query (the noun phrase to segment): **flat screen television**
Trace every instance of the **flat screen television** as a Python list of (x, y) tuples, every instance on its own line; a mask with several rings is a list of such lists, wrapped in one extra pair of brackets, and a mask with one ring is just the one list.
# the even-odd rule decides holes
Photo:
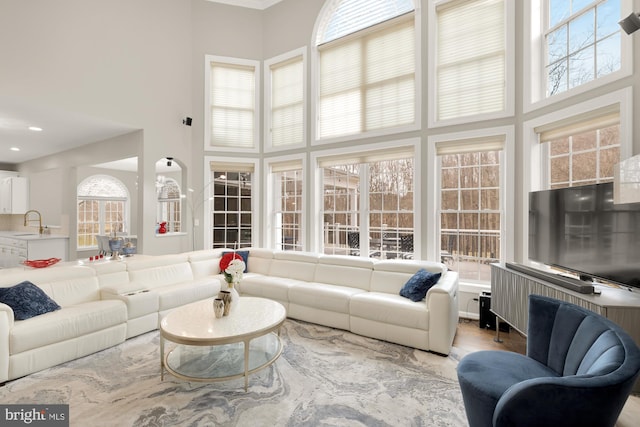
[(532, 192), (529, 196), (529, 258), (534, 261), (580, 274), (583, 279), (593, 278), (618, 284), (640, 288), (640, 203), (620, 204), (613, 204), (613, 182), (592, 185)]

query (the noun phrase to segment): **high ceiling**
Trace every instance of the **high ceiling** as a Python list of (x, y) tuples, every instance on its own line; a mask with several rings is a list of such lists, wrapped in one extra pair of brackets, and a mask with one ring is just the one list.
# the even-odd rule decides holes
[[(17, 164), (32, 160), (131, 132), (137, 129), (125, 124), (111, 122), (96, 118), (47, 106), (37, 105), (23, 100), (0, 96), (0, 163), (9, 164)], [(264, 10), (282, 0), (208, 0), (217, 3)], [(36, 127), (43, 130), (29, 130), (30, 127)]]
[[(134, 131), (133, 127), (59, 109), (37, 105), (33, 103), (9, 97), (0, 96), (0, 163), (15, 164), (24, 162), (121, 135)], [(29, 130), (31, 126), (42, 130)]]

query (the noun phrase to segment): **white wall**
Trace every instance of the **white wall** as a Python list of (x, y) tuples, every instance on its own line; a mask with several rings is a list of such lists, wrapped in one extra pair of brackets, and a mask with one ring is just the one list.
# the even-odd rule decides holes
[[(20, 98), (39, 105), (48, 106), (122, 123), (143, 130), (143, 143), (140, 148), (140, 171), (144, 185), (141, 208), (139, 212), (142, 229), (152, 231), (142, 235), (141, 244), (150, 253), (170, 252), (183, 243), (165, 239), (161, 242), (156, 241), (153, 231), (155, 225), (154, 172), (155, 161), (168, 155), (189, 160), (191, 153), (190, 135), (184, 129), (181, 118), (192, 114), (191, 93), (191, 2), (171, 0), (28, 0), (0, 0), (0, 95)], [(92, 164), (101, 159), (88, 158), (86, 164), (77, 159), (63, 159), (64, 167)], [(21, 172), (35, 173), (30, 165), (20, 166)], [(65, 182), (70, 188), (76, 183)]]

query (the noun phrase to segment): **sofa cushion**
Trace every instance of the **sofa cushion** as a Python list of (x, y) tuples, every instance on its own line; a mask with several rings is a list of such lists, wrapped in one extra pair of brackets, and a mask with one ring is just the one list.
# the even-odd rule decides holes
[(10, 306), (14, 313), (14, 320), (24, 320), (60, 309), (61, 307), (54, 301), (41, 289), (29, 281), (24, 281), (14, 286), (6, 288), (0, 288), (0, 302)]
[(169, 285), (180, 284), (194, 280), (192, 269), (188, 261), (170, 264), (157, 266), (144, 269), (129, 270), (130, 284), (130, 288), (135, 289), (155, 289)]
[(429, 289), (436, 284), (441, 276), (441, 273), (430, 273), (423, 269), (420, 269), (409, 279), (400, 291), (400, 295), (416, 302), (420, 301), (424, 299)]
[(301, 281), (292, 285), (289, 291), (289, 303), (312, 307), (317, 309), (341, 313), (349, 314), (349, 300), (354, 295), (365, 292), (361, 289), (350, 287), (325, 284), (326, 283), (306, 282)]
[(217, 295), (221, 288), (221, 281), (215, 278), (205, 278), (184, 283), (178, 283), (154, 289), (159, 298), (159, 310), (164, 311), (204, 299), (213, 297)]
[[(413, 302), (399, 295), (375, 292), (364, 292), (352, 296), (350, 302), (350, 316), (357, 317), (382, 323), (400, 326), (414, 329), (429, 330), (429, 313), (427, 305), (423, 302)], [(442, 327), (442, 325), (437, 325), (434, 327)]]
[(239, 284), (239, 291), (241, 295), (244, 295), (260, 297), (272, 299), (279, 301), (288, 301), (289, 299), (288, 293), (290, 288), (295, 284), (300, 282), (300, 281), (293, 279), (267, 276), (249, 273), (247, 274)]
[(314, 281), (316, 282), (349, 287), (363, 289), (361, 290), (370, 291), (372, 273), (375, 262), (373, 259), (350, 256), (334, 255), (323, 255), (319, 257), (318, 265), (316, 269)]
[(219, 264), (222, 252), (220, 249), (207, 249), (203, 250), (195, 251), (189, 253), (189, 261), (195, 279), (209, 276), (220, 274)]
[(279, 251), (274, 253), (274, 259), (272, 260), (269, 275), (273, 277), (278, 277), (294, 279), (308, 282), (313, 281), (318, 260), (318, 256), (312, 253), (291, 251)]
[(112, 327), (127, 322), (127, 316), (126, 305), (121, 301), (109, 300), (107, 301), (96, 301), (70, 306), (66, 306), (60, 310), (35, 317), (23, 322), (17, 322), (10, 333), (10, 344), (11, 354), (15, 354), (36, 348), (76, 338)]
[(271, 264), (274, 256), (274, 251), (269, 249), (254, 248), (250, 248), (251, 264), (247, 266), (249, 272), (257, 273), (265, 275), (268, 275), (271, 268)]

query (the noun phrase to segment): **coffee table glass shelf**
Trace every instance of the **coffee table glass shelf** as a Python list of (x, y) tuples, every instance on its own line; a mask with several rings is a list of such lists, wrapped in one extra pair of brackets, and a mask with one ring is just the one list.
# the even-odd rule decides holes
[[(265, 368), (275, 362), (282, 352), (283, 346), (279, 334), (280, 328), (286, 317), (286, 310), (280, 303), (263, 298), (241, 297), (232, 307), (228, 316), (215, 318), (212, 299), (197, 302), (172, 310), (161, 321), (160, 336), (161, 379), (164, 379), (165, 370), (176, 377), (190, 381), (209, 382), (229, 380), (245, 377), (245, 391), (248, 387), (248, 375)], [(171, 342), (170, 349), (165, 353), (166, 342)]]

